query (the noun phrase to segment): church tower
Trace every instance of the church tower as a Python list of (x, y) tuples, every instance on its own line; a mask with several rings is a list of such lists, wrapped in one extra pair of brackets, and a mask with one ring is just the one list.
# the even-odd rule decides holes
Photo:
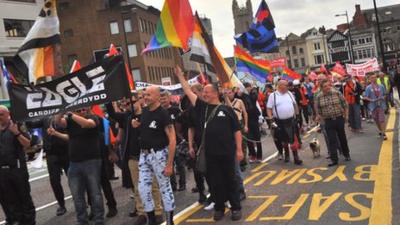
[(239, 7), (237, 0), (233, 0), (232, 5), (232, 9), (234, 20), (235, 31), (235, 35), (246, 32), (249, 28), (253, 20), (253, 12), (251, 0), (246, 0), (246, 5), (241, 7)]

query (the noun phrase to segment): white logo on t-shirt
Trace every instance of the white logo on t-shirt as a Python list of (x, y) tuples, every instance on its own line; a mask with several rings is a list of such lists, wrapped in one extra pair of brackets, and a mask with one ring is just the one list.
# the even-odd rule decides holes
[(175, 118), (174, 114), (171, 114), (171, 119), (174, 120), (175, 120)]
[(157, 129), (157, 126), (156, 121), (152, 121), (149, 126), (149, 128)]
[(220, 117), (225, 117), (225, 115), (223, 111), (220, 111), (217, 116)]

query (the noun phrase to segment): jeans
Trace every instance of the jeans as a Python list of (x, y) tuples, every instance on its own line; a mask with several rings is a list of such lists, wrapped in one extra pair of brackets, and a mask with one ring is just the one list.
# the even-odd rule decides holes
[(240, 163), (238, 162), (236, 162), (235, 169), (235, 175), (237, 182), (239, 193), (242, 194), (245, 192), (243, 181), (243, 174), (240, 167)]
[(361, 112), (360, 105), (358, 104), (349, 104), (349, 123), (351, 128), (354, 129), (361, 129)]
[(175, 201), (173, 192), (171, 186), (170, 182), (170, 178), (164, 175), (164, 170), (166, 166), (168, 158), (168, 149), (167, 148), (160, 150), (156, 151), (152, 150), (148, 153), (141, 152), (139, 162), (139, 192), (144, 208), (144, 212), (150, 212), (155, 210), (154, 203), (152, 195), (152, 188), (153, 178), (155, 174), (161, 194), (163, 204), (165, 212), (172, 212), (175, 208)]
[(332, 162), (338, 163), (338, 154), (339, 144), (342, 151), (342, 152), (345, 157), (349, 157), (349, 149), (345, 132), (345, 121), (343, 117), (338, 117), (335, 119), (325, 119), (325, 127), (328, 138), (328, 148), (329, 152)]
[(68, 173), (68, 179), (70, 188), (74, 203), (77, 219), (79, 225), (88, 225), (88, 216), (87, 212), (86, 207), (85, 193), (88, 192), (90, 196), (91, 202), (91, 211), (94, 215), (93, 219), (96, 225), (104, 225), (104, 211), (103, 198), (101, 190), (101, 166), (102, 162), (101, 159), (95, 159), (91, 160), (87, 160), (82, 162), (70, 162), (70, 165)]
[(47, 155), (47, 165), (49, 176), (51, 186), (56, 199), (60, 207), (65, 207), (64, 193), (63, 188), (61, 184), (61, 176), (63, 169), (66, 175), (67, 174), (69, 165), (68, 155)]

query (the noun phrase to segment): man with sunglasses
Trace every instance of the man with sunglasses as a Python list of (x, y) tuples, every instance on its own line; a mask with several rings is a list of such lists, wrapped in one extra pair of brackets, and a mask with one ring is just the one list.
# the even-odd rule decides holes
[[(128, 98), (124, 101), (127, 111), (121, 112), (116, 112), (115, 107), (110, 103), (105, 106), (110, 117), (119, 123), (123, 133), (121, 143), (123, 161), (127, 160), (131, 179), (134, 187), (134, 198), (136, 209), (137, 210), (131, 213), (132, 216), (138, 215), (134, 225), (143, 225), (147, 223), (147, 219), (139, 193), (138, 187), (139, 181), (139, 158), (140, 154), (139, 135), (139, 129), (131, 126), (131, 120), (139, 120), (142, 113), (142, 108), (137, 93), (134, 93), (131, 102)], [(161, 222), (162, 218), (162, 209), (158, 186), (154, 178), (152, 188), (152, 195), (155, 202), (155, 213), (157, 221)], [(132, 110), (132, 102), (133, 104), (133, 113)]]
[(91, 211), (95, 225), (104, 225), (104, 213), (103, 198), (101, 190), (101, 166), (102, 162), (101, 157), (101, 145), (100, 147), (101, 135), (99, 129), (99, 121), (97, 117), (91, 114), (89, 108), (83, 108), (72, 112), (68, 112), (63, 116), (59, 114), (55, 116), (55, 120), (58, 125), (65, 128), (69, 138), (69, 151), (70, 165), (68, 173), (68, 180), (74, 203), (77, 219), (77, 223), (80, 225), (87, 225), (89, 219), (86, 207), (85, 193), (88, 192), (91, 200)]
[(9, 111), (7, 107), (3, 105), (0, 105), (0, 194), (0, 203), (2, 206), (6, 219), (6, 224), (14, 224), (35, 225), (35, 208), (30, 193), (31, 191), (29, 181), (28, 182), (29, 176), (23, 148), (30, 147), (30, 140), (27, 133), (21, 131), (20, 127), (11, 120)]

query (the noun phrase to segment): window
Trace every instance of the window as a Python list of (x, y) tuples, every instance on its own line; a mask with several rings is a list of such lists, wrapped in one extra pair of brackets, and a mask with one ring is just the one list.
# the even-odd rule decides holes
[(336, 48), (343, 47), (345, 46), (345, 42), (343, 41), (336, 41), (331, 43), (332, 47), (332, 48)]
[(289, 68), (292, 68), (292, 64), (290, 60), (287, 60), (287, 64)]
[(305, 58), (301, 58), (301, 66), (304, 67), (305, 67)]
[(72, 29), (68, 29), (64, 31), (63, 34), (65, 38), (68, 38), (73, 36), (74, 34)]
[(286, 50), (286, 56), (289, 56), (289, 50)]
[(297, 54), (297, 50), (296, 46), (292, 46), (292, 50), (293, 54)]
[(358, 44), (359, 43), (355, 40), (352, 40), (352, 44), (353, 46)]
[(33, 0), (8, 0), (10, 1), (23, 2), (34, 3), (37, 1)]
[(362, 38), (358, 40), (358, 43), (361, 44), (365, 44), (365, 40), (366, 39)]
[(132, 73), (134, 81), (139, 81), (141, 80), (140, 69), (136, 68), (132, 70)]
[(368, 37), (365, 39), (366, 43), (371, 43), (372, 42), (372, 38), (370, 37)]
[(300, 54), (304, 54), (304, 52), (303, 48), (299, 48), (299, 52)]
[(318, 65), (324, 63), (323, 56), (321, 55), (315, 55), (314, 58), (315, 64)]
[(138, 55), (137, 50), (136, 44), (129, 44), (128, 47), (128, 53), (129, 57), (136, 57)]
[(316, 50), (320, 50), (320, 43), (318, 42), (319, 43), (314, 43), (314, 49)]
[(110, 30), (112, 35), (115, 34), (119, 34), (119, 31), (118, 22), (114, 21), (112, 22), (110, 22)]
[(294, 67), (297, 68), (299, 67), (299, 63), (298, 59), (294, 59)]
[(124, 19), (124, 28), (126, 33), (132, 32), (131, 19)]
[(24, 20), (8, 19), (4, 19), (4, 25), (7, 37), (25, 37), (28, 33), (31, 27), (33, 26), (34, 22), (33, 20)]

